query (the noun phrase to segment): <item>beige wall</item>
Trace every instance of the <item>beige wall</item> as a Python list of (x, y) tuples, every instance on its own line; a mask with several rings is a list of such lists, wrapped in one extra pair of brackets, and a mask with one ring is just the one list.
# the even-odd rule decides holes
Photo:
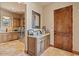
[(53, 46), (54, 44), (54, 10), (57, 9), (71, 5), (73, 5), (73, 50), (78, 51), (79, 51), (79, 26), (78, 28), (79, 22), (79, 9), (78, 11), (79, 7), (78, 8), (79, 4), (79, 3), (53, 3), (43, 8), (44, 12), (43, 10), (44, 14), (43, 13), (44, 17), (43, 20), (44, 20), (43, 24), (44, 23), (43, 25), (47, 25), (46, 26), (49, 30), (51, 35), (51, 39), (50, 42)]
[(32, 2), (28, 3), (27, 4), (27, 29), (33, 28), (32, 27), (32, 10), (36, 11), (37, 12), (41, 15), (41, 28), (42, 26), (42, 19), (43, 21), (42, 16), (43, 16), (42, 11), (42, 7), (39, 5), (35, 3), (30, 3)]
[(73, 50), (79, 51), (79, 3), (75, 3), (73, 9)]

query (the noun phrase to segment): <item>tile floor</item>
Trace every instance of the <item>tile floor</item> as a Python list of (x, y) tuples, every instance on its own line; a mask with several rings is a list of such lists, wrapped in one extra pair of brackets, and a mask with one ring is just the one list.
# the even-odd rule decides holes
[[(30, 56), (28, 54), (24, 53), (24, 46), (23, 42), (22, 42), (18, 40), (14, 40), (14, 41), (7, 42), (5, 43), (1, 43), (0, 46), (0, 56)], [(59, 49), (51, 47), (48, 48), (48, 49), (41, 54), (41, 56), (79, 56), (77, 55), (72, 53)]]
[(59, 49), (51, 47), (50, 47), (45, 51), (44, 52), (41, 56), (78, 56), (78, 55), (70, 52)]
[(25, 54), (24, 51), (24, 46), (23, 42), (22, 42), (18, 40), (13, 40), (15, 41), (10, 41), (5, 43), (1, 43), (0, 46), (0, 56), (27, 56), (29, 54)]

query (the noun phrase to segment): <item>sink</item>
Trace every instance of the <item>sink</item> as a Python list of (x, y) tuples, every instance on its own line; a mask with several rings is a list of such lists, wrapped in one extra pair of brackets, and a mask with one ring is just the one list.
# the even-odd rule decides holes
[(45, 36), (49, 35), (49, 33), (45, 33), (44, 30), (42, 33), (42, 30), (37, 29), (39, 30), (34, 29), (36, 30), (32, 29), (31, 29), (27, 32), (32, 33), (32, 35), (29, 34), (28, 37), (32, 37), (41, 38)]
[(49, 33), (45, 33), (45, 34), (33, 35), (28, 35), (28, 37), (40, 38), (42, 38), (48, 35), (49, 35)]

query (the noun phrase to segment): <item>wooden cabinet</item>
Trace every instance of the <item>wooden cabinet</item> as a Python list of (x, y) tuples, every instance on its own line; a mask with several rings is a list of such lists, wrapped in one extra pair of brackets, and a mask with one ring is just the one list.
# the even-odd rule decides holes
[(32, 55), (36, 55), (36, 44), (37, 46), (36, 42), (36, 38), (33, 38), (29, 37), (27, 42), (28, 44), (28, 54)]
[(19, 27), (20, 25), (20, 19), (17, 18), (13, 18), (13, 28)]
[(23, 27), (25, 25), (25, 21), (24, 18), (13, 18), (13, 28), (19, 27)]
[(25, 23), (24, 19), (21, 19), (20, 21), (20, 25), (22, 28), (25, 24)]
[(10, 32), (7, 37), (8, 37), (8, 41), (12, 40), (12, 34)]
[(27, 47), (28, 45), (27, 53), (34, 56), (35, 55), (39, 55), (45, 51), (43, 50), (45, 50), (49, 47), (50, 43), (50, 35), (46, 35), (46, 36), (40, 38), (32, 37), (28, 37), (27, 43), (28, 43)]
[(13, 37), (10, 37), (14, 40), (19, 38), (19, 36), (18, 32), (15, 32), (11, 33), (11, 35)]
[(44, 50), (45, 50), (49, 47), (50, 43), (50, 35), (47, 36), (43, 38), (45, 39), (44, 42)]
[(13, 27), (16, 27), (16, 21), (17, 20), (13, 19)]
[(3, 34), (2, 37), (2, 41), (5, 42), (8, 40), (8, 34), (6, 33), (7, 34)]
[(6, 33), (1, 33), (0, 36), (0, 43), (5, 42), (8, 40), (8, 34)]
[(11, 32), (9, 33), (0, 33), (0, 43), (7, 42), (11, 40), (13, 40), (18, 39), (19, 35), (18, 32)]
[(2, 41), (2, 34), (0, 34), (0, 44)]
[(20, 25), (20, 19), (17, 19), (16, 23), (18, 24), (15, 26), (19, 27)]

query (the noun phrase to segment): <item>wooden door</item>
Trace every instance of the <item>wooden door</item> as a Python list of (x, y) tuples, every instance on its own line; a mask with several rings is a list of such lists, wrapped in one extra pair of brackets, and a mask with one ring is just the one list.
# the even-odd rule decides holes
[(61, 8), (54, 11), (54, 46), (57, 48), (63, 49), (68, 51), (72, 51), (72, 6), (68, 6), (68, 7)]

